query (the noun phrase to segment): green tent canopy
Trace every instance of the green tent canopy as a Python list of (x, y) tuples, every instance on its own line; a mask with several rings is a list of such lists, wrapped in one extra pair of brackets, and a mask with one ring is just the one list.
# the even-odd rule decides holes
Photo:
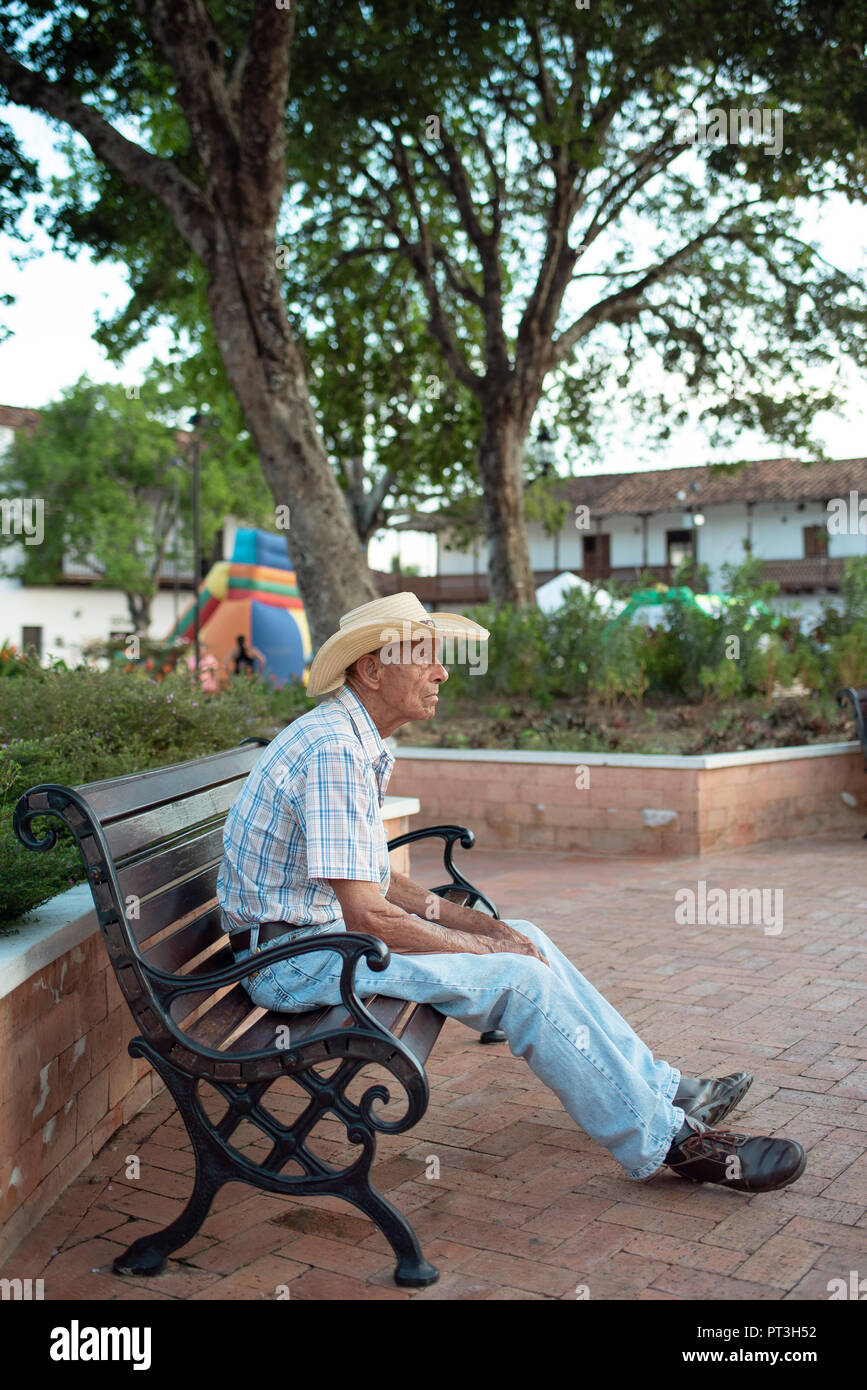
[[(633, 591), (621, 612), (606, 627), (624, 621), (630, 621), (641, 608), (680, 604), (699, 609), (710, 616), (717, 616), (730, 606), (741, 601), (738, 596), (717, 593), (697, 594), (688, 586), (670, 587), (660, 584), (656, 586)], [(777, 617), (763, 601), (757, 600), (751, 605), (750, 616), (769, 615), (776, 621)]]

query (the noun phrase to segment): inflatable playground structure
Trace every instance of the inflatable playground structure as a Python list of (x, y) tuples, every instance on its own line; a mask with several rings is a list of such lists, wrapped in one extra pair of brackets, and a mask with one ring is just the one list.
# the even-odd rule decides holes
[(225, 685), (230, 673), (225, 664), (242, 635), (248, 649), (259, 651), (266, 663), (259, 673), (278, 687), (292, 680), (305, 680), (312, 653), (308, 622), (287, 552), (285, 537), (254, 529), (237, 530), (231, 560), (215, 563), (199, 587), (198, 593), (167, 636), (167, 644), (183, 641), (193, 645), (197, 608), (199, 625), (200, 668), (213, 670), (218, 682)]

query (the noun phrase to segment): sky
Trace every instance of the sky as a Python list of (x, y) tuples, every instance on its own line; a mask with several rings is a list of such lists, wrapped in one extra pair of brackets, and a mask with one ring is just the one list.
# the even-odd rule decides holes
[[(122, 264), (96, 264), (85, 250), (72, 260), (53, 250), (48, 237), (29, 213), (21, 226), (34, 237), (29, 247), (9, 236), (0, 236), (0, 291), (12, 294), (16, 303), (0, 312), (12, 335), (0, 344), (0, 404), (39, 408), (85, 373), (93, 380), (135, 386), (153, 358), (167, 352), (173, 339), (167, 329), (157, 329), (143, 346), (130, 353), (121, 367), (113, 365), (92, 338), (98, 315), (117, 311), (129, 298)], [(610, 472), (699, 464), (714, 458), (701, 428), (694, 424), (675, 432), (663, 452), (649, 448), (626, 417), (601, 466), (586, 470)], [(818, 213), (811, 212), (805, 230), (817, 239), (828, 259), (849, 271), (860, 271), (867, 262), (867, 221), (863, 208), (852, 208), (841, 197)], [(867, 452), (867, 382), (848, 372), (850, 404), (817, 421), (817, 431), (833, 458), (861, 457)], [(52, 124), (37, 114), (12, 106), (0, 107), (0, 117), (13, 127), (26, 153), (37, 160), (43, 181), (66, 171), (65, 159), (55, 149), (59, 136)], [(786, 451), (757, 436), (742, 438), (739, 457), (774, 458)], [(396, 535), (373, 540), (370, 563), (386, 569), (396, 548)], [(405, 559), (419, 561), (418, 540), (406, 537), (402, 546)], [(424, 571), (430, 570), (433, 553), (425, 537)], [(561, 459), (561, 471), (570, 472), (568, 457)]]

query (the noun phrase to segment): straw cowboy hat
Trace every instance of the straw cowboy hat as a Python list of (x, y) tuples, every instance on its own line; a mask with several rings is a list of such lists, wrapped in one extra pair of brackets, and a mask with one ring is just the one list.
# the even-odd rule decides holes
[(315, 656), (310, 669), (306, 695), (313, 697), (338, 689), (344, 682), (346, 669), (360, 656), (392, 643), (403, 642), (409, 643), (418, 638), (451, 637), (486, 641), (490, 634), (487, 630), (463, 616), (452, 613), (428, 613), (413, 592), (402, 592), (361, 605), (341, 617), (338, 631), (326, 640)]

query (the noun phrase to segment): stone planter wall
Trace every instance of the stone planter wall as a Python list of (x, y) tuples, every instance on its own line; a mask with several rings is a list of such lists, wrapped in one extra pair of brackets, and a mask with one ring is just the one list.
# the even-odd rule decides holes
[(560, 849), (596, 854), (641, 854), (683, 857), (755, 843), (762, 840), (839, 829), (858, 835), (867, 831), (867, 777), (860, 746), (853, 742), (700, 757), (679, 757), (399, 748), (388, 790), (418, 796), (422, 807), (416, 826), (459, 822), (475, 832), (479, 846)]
[[(144, 1059), (130, 1057), (126, 1046), (137, 1030), (110, 967), (94, 911), (89, 887), (84, 883), (54, 898), (15, 931), (0, 936), (0, 1265), (116, 1131), (146, 1105), (163, 1084)], [(388, 839), (405, 833), (419, 804), (416, 799), (388, 797), (383, 815)], [(409, 873), (409, 846), (392, 853), (394, 870)]]

